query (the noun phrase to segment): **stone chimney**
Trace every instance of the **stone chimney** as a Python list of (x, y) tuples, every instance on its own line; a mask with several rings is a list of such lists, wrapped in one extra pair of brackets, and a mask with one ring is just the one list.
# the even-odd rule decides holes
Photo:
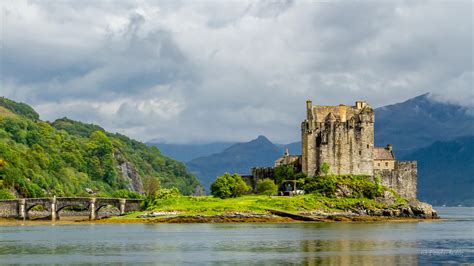
[(288, 157), (289, 155), (289, 151), (287, 147), (285, 150), (285, 157)]
[(368, 104), (364, 101), (356, 101), (356, 109), (361, 109), (363, 108)]
[(392, 144), (387, 144), (386, 149), (391, 152), (392, 152), (393, 148)]
[(311, 100), (307, 100), (306, 102), (307, 114), (307, 118), (308, 120), (312, 120), (313, 119), (312, 108), (313, 110), (312, 106), (312, 102)]

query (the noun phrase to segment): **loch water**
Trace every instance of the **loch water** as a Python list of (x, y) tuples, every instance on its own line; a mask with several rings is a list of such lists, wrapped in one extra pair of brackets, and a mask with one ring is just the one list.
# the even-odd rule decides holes
[(390, 265), (440, 265), (466, 263), (474, 263), (474, 208), (457, 208), (438, 207), (438, 212), (444, 219), (437, 221), (407, 222), (337, 223), (272, 223), (250, 224), (86, 224), (16, 225), (0, 226), (0, 264), (96, 264), (105, 265), (128, 264), (145, 264), (174, 265), (178, 264), (201, 265), (215, 264), (236, 265)]

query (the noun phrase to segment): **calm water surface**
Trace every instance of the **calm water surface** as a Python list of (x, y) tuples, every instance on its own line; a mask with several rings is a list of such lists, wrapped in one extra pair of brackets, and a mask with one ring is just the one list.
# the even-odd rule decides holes
[(278, 224), (102, 224), (0, 226), (0, 264), (128, 264), (227, 264), (244, 265), (253, 264), (276, 265), (300, 264), (361, 265), (410, 265), (417, 264), (422, 265), (470, 263), (474, 262), (474, 208), (437, 208), (442, 217), (450, 219), (442, 221), (408, 222), (346, 223), (300, 223)]

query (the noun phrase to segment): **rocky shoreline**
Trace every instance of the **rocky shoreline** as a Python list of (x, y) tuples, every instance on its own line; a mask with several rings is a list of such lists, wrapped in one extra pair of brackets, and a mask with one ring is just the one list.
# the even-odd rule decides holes
[(293, 222), (298, 221), (321, 222), (350, 221), (415, 221), (435, 219), (440, 219), (437, 213), (430, 204), (414, 201), (407, 204), (392, 208), (380, 209), (363, 209), (351, 210), (343, 212), (334, 212), (330, 213), (320, 211), (292, 213), (275, 210), (267, 210), (268, 212), (263, 214), (259, 213), (245, 212), (231, 212), (223, 214), (213, 215), (183, 215), (179, 212), (153, 212), (147, 213), (137, 216), (138, 220), (137, 222), (141, 221), (145, 223), (231, 223), (246, 222), (250, 223), (255, 222)]

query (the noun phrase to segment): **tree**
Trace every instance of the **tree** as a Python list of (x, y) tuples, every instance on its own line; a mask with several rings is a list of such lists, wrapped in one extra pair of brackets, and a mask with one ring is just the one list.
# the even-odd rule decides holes
[(155, 196), (155, 195), (160, 189), (161, 185), (160, 181), (157, 177), (149, 176), (145, 176), (144, 180), (143, 178), (143, 183), (144, 193), (147, 198), (151, 198)]
[(224, 175), (219, 177), (212, 183), (211, 188), (211, 193), (214, 197), (218, 197), (222, 199), (234, 197), (239, 197), (250, 189), (243, 180), (241, 176), (237, 174), (232, 175), (229, 173), (225, 173)]
[(266, 178), (262, 180), (258, 180), (257, 185), (257, 192), (258, 194), (267, 195), (272, 195), (277, 193), (278, 189), (277, 185), (274, 182), (274, 181), (268, 178)]
[(282, 165), (275, 168), (275, 174), (274, 172), (275, 178), (275, 180), (278, 185), (282, 184), (284, 180), (293, 180), (295, 176), (295, 170), (293, 166), (287, 165)]
[(329, 173), (330, 169), (330, 165), (326, 162), (323, 162), (320, 167), (320, 169), (321, 173), (325, 176)]

